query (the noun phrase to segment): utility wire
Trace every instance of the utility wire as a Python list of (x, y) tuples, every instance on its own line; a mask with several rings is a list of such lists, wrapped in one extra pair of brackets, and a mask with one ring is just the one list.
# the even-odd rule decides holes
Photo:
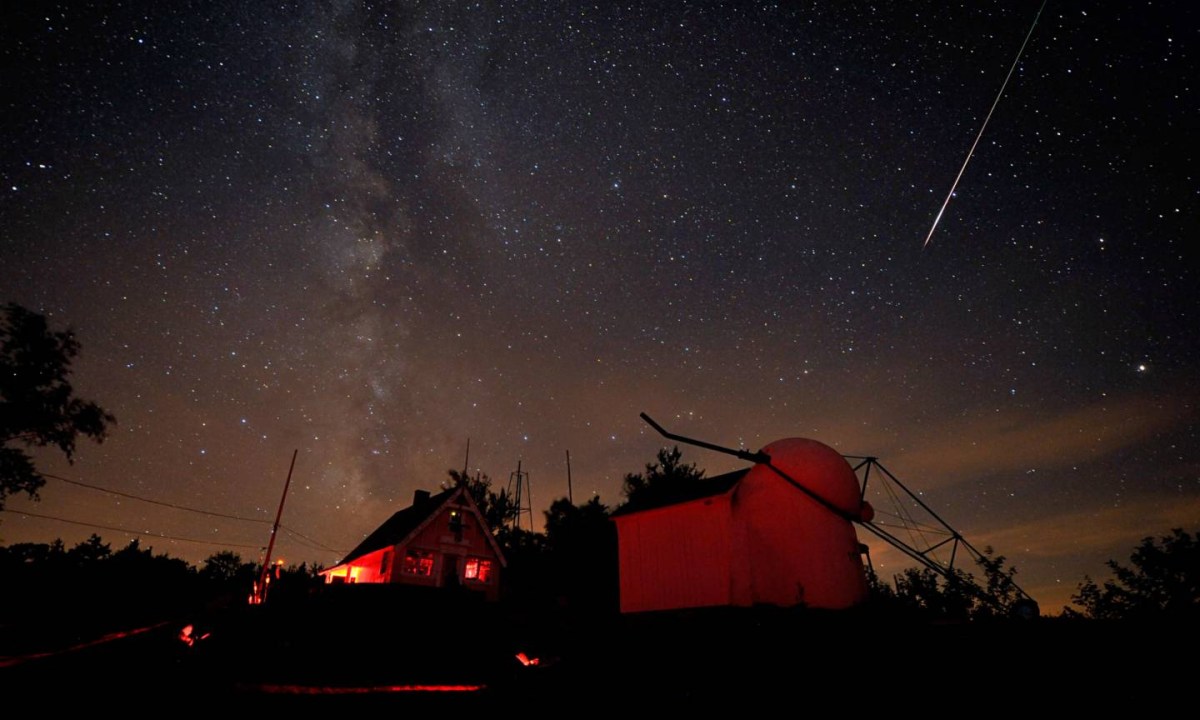
[(120, 532), (147, 536), (155, 538), (188, 542), (224, 547), (246, 548), (250, 549), (261, 550), (262, 546), (209, 541), (154, 533), (143, 531), (72, 520), (20, 510), (16, 510), (5, 508), (0, 508), (0, 512), (5, 512), (89, 527)]
[(317, 548), (325, 550), (330, 552), (343, 554), (347, 551), (333, 548), (327, 546), (314, 539), (308, 537), (288, 527), (281, 524), (280, 528), (292, 535), (307, 541)]
[(266, 524), (272, 524), (269, 520), (258, 518), (252, 518), (230, 515), (151, 499), (86, 483), (47, 473), (42, 473), (43, 476), (71, 484), (106, 493), (161, 506), (228, 519)]
[[(258, 518), (243, 517), (196, 508), (155, 500), (132, 494), (47, 473), (42, 473), (43, 476), (81, 487), (160, 506), (232, 520), (265, 524), (272, 524), (269, 520)], [(314, 548), (336, 553), (344, 553), (345, 551), (332, 548), (291, 528), (281, 525), (283, 529), (287, 530), (290, 534), (308, 541)], [(88, 524), (75, 521), (61, 520), (65, 522), (73, 522), (77, 524)], [(120, 530), (124, 532), (139, 532), (141, 531)], [(151, 533), (144, 533), (152, 536), (160, 537)], [(250, 546), (230, 546), (234, 547), (252, 547)], [(258, 550), (262, 547), (255, 546)], [(24, 513), (30, 515), (34, 513)]]

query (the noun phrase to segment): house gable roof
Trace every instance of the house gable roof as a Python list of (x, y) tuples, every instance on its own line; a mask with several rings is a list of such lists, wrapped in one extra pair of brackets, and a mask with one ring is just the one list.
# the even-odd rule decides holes
[(429, 497), (395, 513), (351, 551), (338, 565), (345, 565), (373, 552), (405, 543), (431, 522), (446, 505), (457, 500), (457, 504), (471, 512), (478, 520), (486, 538), (502, 565), (506, 567), (506, 561), (502, 552), (487, 526), (486, 522), (469, 492), (461, 485)]
[(648, 493), (620, 507), (612, 513), (610, 517), (616, 517), (681, 504), (692, 501), (724, 494), (731, 490), (748, 472), (751, 467), (708, 478), (704, 478), (678, 488), (673, 488), (666, 492)]
[(414, 530), (430, 517), (434, 515), (457, 489), (453, 488), (439, 493), (409, 507), (396, 512), (387, 520), (371, 533), (342, 560), (339, 565), (348, 563), (361, 557), (381, 549), (399, 544), (405, 540)]

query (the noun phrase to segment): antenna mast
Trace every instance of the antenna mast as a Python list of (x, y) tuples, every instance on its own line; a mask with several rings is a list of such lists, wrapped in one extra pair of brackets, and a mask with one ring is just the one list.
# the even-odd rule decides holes
[(469, 470), (470, 439), (468, 436), (466, 446), (466, 451), (464, 461), (464, 465), (462, 474), (465, 479), (467, 475)]
[(519, 530), (521, 526), (521, 516), (527, 513), (529, 521), (529, 530), (533, 531), (533, 519), (531, 493), (529, 482), (529, 473), (521, 470), (521, 462), (519, 459), (517, 470), (510, 474), (507, 492), (514, 505), (514, 510), (512, 516), (513, 527)]

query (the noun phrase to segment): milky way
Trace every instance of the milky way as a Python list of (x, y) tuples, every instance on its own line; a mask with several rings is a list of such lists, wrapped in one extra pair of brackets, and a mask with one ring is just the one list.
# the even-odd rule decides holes
[[(300, 450), (289, 500), (277, 555), (329, 565), (421, 488), (435, 488), (465, 462), (504, 486), (519, 460), (530, 473), (534, 515), (567, 492), (565, 453), (571, 451), (574, 498), (619, 503), (621, 477), (651, 461), (663, 441), (637, 417), (643, 410), (677, 433), (755, 449), (781, 437), (812, 437), (848, 454), (877, 456), (979, 547), (992, 544), (1018, 568), (1018, 581), (1052, 613), (1108, 558), (1124, 559), (1140, 538), (1200, 523), (1196, 422), (1197, 13), (1186, 4), (1049, 2), (930, 247), (921, 242), (1041, 3), (658, 4), (556, 3), (24, 3), (6, 10), (0, 160), (0, 301), (18, 302), (79, 333), (76, 389), (116, 414), (119, 424), (105, 444), (81, 446), (75, 465), (39, 454), (44, 470), (141, 497), (270, 521), (293, 450)], [(196, 562), (226, 546), (256, 558), (265, 527), (156, 506), (50, 480), (39, 503), (11, 497), (0, 527), (3, 542), (78, 541), (95, 531), (118, 547), (134, 535), (20, 515), (19, 510), (176, 538), (141, 537), (144, 545)], [(735, 459), (689, 448), (683, 456), (713, 474), (738, 467)], [(880, 551), (885, 576), (901, 565)]]

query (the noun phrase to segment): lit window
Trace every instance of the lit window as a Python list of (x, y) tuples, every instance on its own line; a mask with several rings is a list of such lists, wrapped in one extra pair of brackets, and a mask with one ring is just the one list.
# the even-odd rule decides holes
[(404, 561), (403, 574), (421, 576), (432, 576), (433, 570), (433, 553), (429, 551), (417, 550), (411, 550), (406, 553)]
[(465, 565), (464, 574), (464, 579), (482, 583), (486, 583), (490, 581), (492, 574), (492, 561), (480, 558), (468, 558)]
[(449, 516), (449, 528), (454, 535), (456, 541), (461, 541), (463, 538), (463, 532), (467, 529), (460, 511), (455, 509), (450, 511)]

